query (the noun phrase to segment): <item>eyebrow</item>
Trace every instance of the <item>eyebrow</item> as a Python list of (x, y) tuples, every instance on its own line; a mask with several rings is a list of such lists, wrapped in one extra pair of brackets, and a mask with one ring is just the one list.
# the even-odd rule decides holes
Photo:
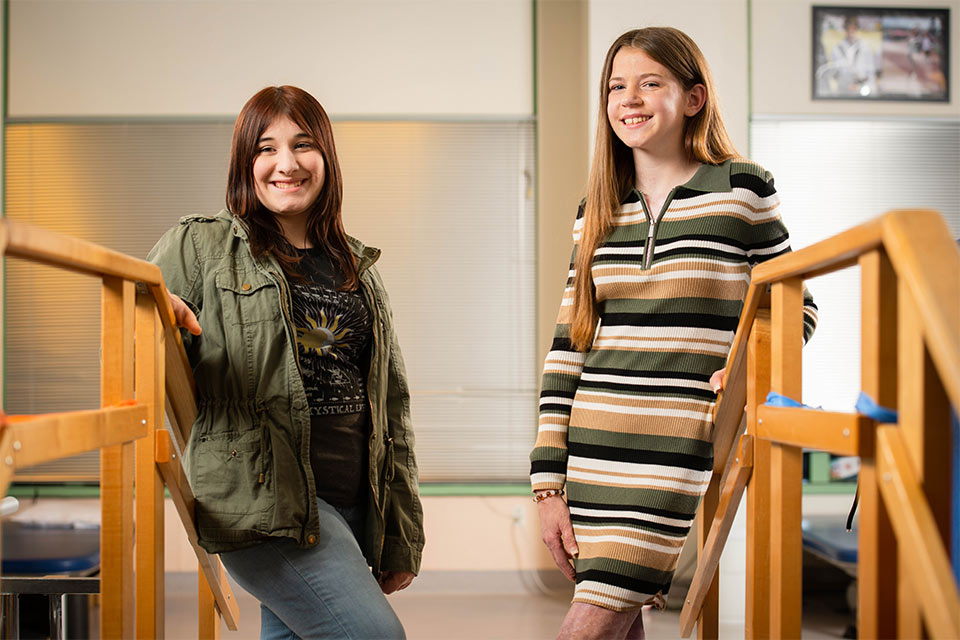
[[(294, 136), (294, 138), (306, 138), (308, 139), (312, 138), (309, 133), (301, 132)], [(272, 137), (265, 136), (258, 139), (258, 143), (266, 142), (270, 141), (274, 141), (276, 140)]]
[[(648, 73), (640, 74), (639, 78), (644, 79), (650, 77), (655, 77), (660, 78), (663, 76), (660, 74), (652, 72)], [(621, 81), (625, 79), (620, 76), (612, 76), (609, 80), (609, 82), (616, 80)]]

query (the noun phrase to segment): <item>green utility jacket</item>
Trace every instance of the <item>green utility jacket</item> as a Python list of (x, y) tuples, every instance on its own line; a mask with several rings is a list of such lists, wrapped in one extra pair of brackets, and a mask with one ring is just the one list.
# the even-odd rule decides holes
[[(199, 337), (182, 332), (197, 384), (198, 410), (186, 450), (187, 469), (195, 496), (200, 545), (213, 554), (245, 547), (273, 536), (294, 538), (303, 548), (316, 543), (319, 524), (314, 479), (310, 464), (310, 416), (298, 359), (289, 287), (281, 268), (271, 256), (253, 259), (245, 225), (225, 210), (213, 217), (189, 216), (165, 233), (147, 257), (161, 269), (168, 289), (183, 299), (197, 316), (203, 332)], [(357, 259), (363, 296), (372, 315), (372, 348), (367, 390), (371, 408), (372, 429), (369, 441), (369, 472), (370, 494), (363, 553), (377, 575), (381, 570), (419, 572), (424, 536), (405, 367), (394, 333), (392, 315), (382, 281), (374, 265), (381, 252), (350, 238), (351, 247)]]

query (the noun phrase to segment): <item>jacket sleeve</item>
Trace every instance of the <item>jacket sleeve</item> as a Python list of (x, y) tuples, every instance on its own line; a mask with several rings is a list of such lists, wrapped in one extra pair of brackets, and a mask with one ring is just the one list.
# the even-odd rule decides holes
[(414, 451), (415, 439), (410, 416), (410, 396), (404, 361), (395, 334), (392, 330), (388, 368), (387, 405), (387, 426), (393, 449), (393, 475), (389, 482), (390, 490), (385, 511), (385, 537), (380, 570), (411, 572), (415, 574), (419, 572), (424, 541), (423, 522), (423, 510), (418, 491), (419, 475)]
[[(190, 223), (183, 222), (167, 231), (148, 254), (147, 260), (160, 267), (166, 288), (172, 293), (180, 297), (199, 319), (203, 304), (202, 267)], [(194, 336), (182, 328), (181, 333), (184, 346), (188, 352)]]
[[(768, 172), (764, 172), (765, 190), (759, 194), (761, 200), (757, 209), (764, 214), (752, 229), (752, 237), (747, 249), (747, 256), (751, 268), (761, 263), (791, 251), (789, 233), (781, 218), (779, 197), (775, 189), (773, 176)], [(804, 345), (810, 340), (816, 328), (818, 320), (818, 309), (808, 288), (804, 286), (803, 297), (804, 301), (803, 312), (803, 333)]]
[(582, 224), (583, 206), (582, 202), (574, 229), (575, 242), (552, 345), (546, 357), (543, 370), (540, 398), (538, 435), (531, 456), (531, 486), (534, 491), (562, 488), (565, 484), (567, 465), (567, 433), (574, 396), (578, 388), (586, 354), (573, 349), (569, 339), (572, 319), (577, 242)]

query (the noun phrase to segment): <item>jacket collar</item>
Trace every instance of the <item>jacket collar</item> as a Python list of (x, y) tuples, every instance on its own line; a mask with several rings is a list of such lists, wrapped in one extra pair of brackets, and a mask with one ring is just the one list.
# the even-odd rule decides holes
[[(374, 264), (379, 258), (381, 254), (381, 250), (377, 248), (367, 246), (355, 238), (347, 236), (348, 244), (357, 261), (358, 273), (361, 273)], [(230, 212), (225, 209), (219, 212), (215, 217), (227, 221), (231, 224), (233, 234), (237, 237), (245, 240), (249, 239), (248, 229), (245, 223), (231, 214)]]
[[(679, 186), (682, 188), (705, 193), (728, 192), (732, 191), (730, 176), (733, 159), (729, 159), (718, 165), (708, 164), (702, 164), (696, 172), (687, 182)], [(639, 201), (639, 193), (633, 187), (620, 204), (625, 204)]]

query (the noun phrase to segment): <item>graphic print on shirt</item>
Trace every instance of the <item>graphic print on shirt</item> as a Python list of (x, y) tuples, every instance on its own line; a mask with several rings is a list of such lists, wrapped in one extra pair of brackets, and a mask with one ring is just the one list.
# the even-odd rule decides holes
[(298, 351), (312, 416), (362, 413), (366, 410), (365, 377), (360, 365), (368, 340), (370, 319), (361, 297), (355, 292), (342, 292), (314, 283), (293, 283), (293, 313)]

